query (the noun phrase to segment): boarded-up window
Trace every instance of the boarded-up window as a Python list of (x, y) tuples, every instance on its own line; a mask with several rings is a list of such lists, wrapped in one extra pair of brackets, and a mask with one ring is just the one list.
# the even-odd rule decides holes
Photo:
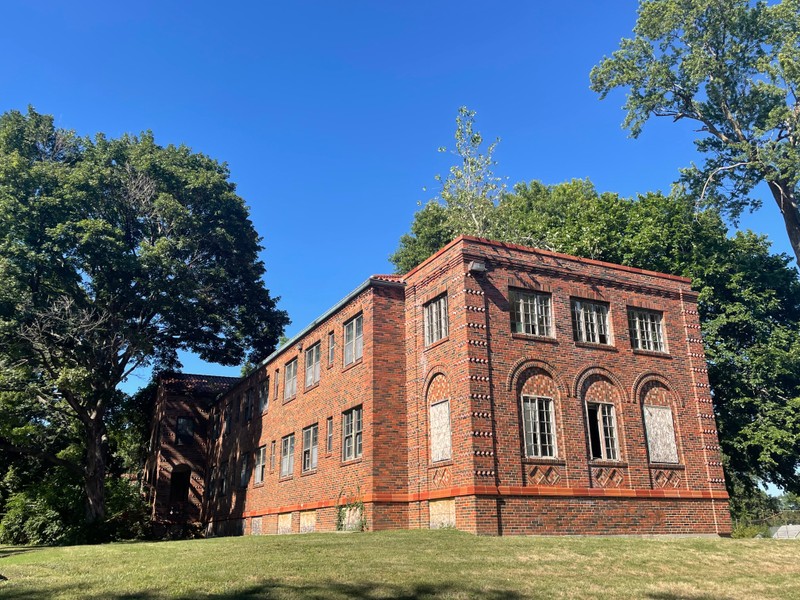
[(450, 411), (449, 400), (445, 400), (434, 404), (430, 408), (431, 453), (431, 461), (434, 462), (452, 459)]
[(429, 502), (429, 525), (431, 529), (435, 529), (455, 527), (455, 500), (451, 498), (452, 499), (437, 500)]
[(664, 463), (678, 463), (677, 449), (675, 439), (673, 418), (671, 409), (667, 407), (644, 405), (644, 417), (647, 435), (648, 448), (651, 462)]

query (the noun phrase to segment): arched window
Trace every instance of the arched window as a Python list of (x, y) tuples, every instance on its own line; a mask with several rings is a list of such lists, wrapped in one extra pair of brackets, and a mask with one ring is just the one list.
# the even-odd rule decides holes
[(450, 411), (449, 390), (445, 375), (437, 375), (432, 380), (428, 388), (427, 397), (427, 402), (429, 406), (430, 440), (430, 462), (438, 462), (452, 459), (452, 435)]
[(619, 402), (619, 395), (614, 385), (607, 379), (600, 375), (592, 375), (584, 382), (582, 396), (585, 405), (590, 456), (594, 460), (604, 460), (615, 461), (620, 460), (619, 443), (616, 407)]
[(676, 441), (672, 404), (669, 391), (664, 384), (659, 381), (654, 380), (648, 382), (642, 387), (641, 399), (650, 463), (678, 463), (679, 459)]
[(557, 457), (555, 409), (555, 399), (557, 395), (557, 388), (551, 376), (545, 371), (537, 367), (533, 367), (523, 371), (518, 380), (517, 391), (520, 404), (520, 419), (523, 444), (523, 454), (526, 458), (549, 457)]

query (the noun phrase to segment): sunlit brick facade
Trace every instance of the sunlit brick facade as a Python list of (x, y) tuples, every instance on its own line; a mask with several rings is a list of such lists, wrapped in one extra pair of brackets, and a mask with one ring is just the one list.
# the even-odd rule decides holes
[[(158, 414), (149, 469), (156, 481), (169, 482), (174, 469), (186, 472), (175, 450), (179, 415), (195, 418), (193, 443), (204, 459), (186, 458), (194, 483), (189, 492), (211, 534), (304, 532), (363, 526), (371, 530), (449, 526), (479, 534), (624, 534), (729, 533), (730, 520), (694, 292), (687, 279), (496, 242), (462, 236), (404, 276), (374, 276), (262, 363), (252, 374), (231, 384), (211, 401), (196, 400), (190, 391), (166, 393), (170, 382), (163, 381)], [(155, 516), (164, 516), (185, 492), (166, 483), (152, 496)], [(173, 456), (171, 463), (153, 457)]]

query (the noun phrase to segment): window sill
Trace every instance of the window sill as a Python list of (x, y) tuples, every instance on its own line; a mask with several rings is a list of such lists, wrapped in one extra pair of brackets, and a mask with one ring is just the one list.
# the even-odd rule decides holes
[(307, 392), (308, 392), (320, 386), (320, 382), (318, 381), (309, 386), (306, 386), (304, 391)]
[(356, 458), (351, 459), (344, 461), (342, 461), (341, 466), (347, 466), (359, 463), (363, 461), (363, 457), (358, 457)]
[(566, 466), (566, 460), (562, 458), (556, 457), (522, 457), (522, 464), (547, 465), (553, 465)]
[(541, 342), (553, 344), (558, 344), (558, 340), (556, 338), (547, 336), (543, 336), (514, 332), (512, 332), (512, 338), (522, 340), (536, 342)]
[(345, 365), (342, 370), (342, 372), (344, 372), (356, 366), (361, 364), (363, 361), (363, 357), (362, 357), (349, 364)]
[(278, 482), (281, 483), (281, 482), (288, 481), (293, 479), (293, 475), (286, 475), (279, 477)]
[(449, 341), (449, 335), (447, 336), (442, 338), (425, 347), (424, 352), (426, 352), (438, 346), (443, 344), (448, 341)]
[(584, 342), (580, 342), (576, 341), (574, 343), (576, 347), (601, 350), (613, 352), (618, 352), (618, 349), (614, 345), (610, 344), (604, 344)]
[(295, 394), (287, 398), (284, 398), (282, 403), (285, 404), (286, 404), (296, 399), (297, 395), (298, 394)]
[(648, 350), (638, 349), (632, 349), (633, 354), (637, 355), (657, 357), (667, 359), (672, 359), (672, 356), (667, 352), (652, 351)]
[(609, 467), (628, 468), (628, 463), (624, 461), (618, 460), (610, 460), (594, 459), (590, 459), (589, 464), (594, 467)]
[(663, 463), (651, 462), (650, 465), (651, 468), (663, 469), (674, 470), (684, 470), (686, 469), (685, 465), (678, 463)]
[(453, 459), (445, 459), (447, 460), (442, 460), (434, 462), (430, 462), (428, 468), (430, 470), (448, 466), (452, 466), (454, 463)]
[(254, 483), (253, 485), (253, 489), (265, 487), (265, 482), (260, 482), (258, 483)]
[(301, 477), (309, 476), (311, 475), (315, 475), (317, 472), (317, 468), (316, 468), (301, 472)]

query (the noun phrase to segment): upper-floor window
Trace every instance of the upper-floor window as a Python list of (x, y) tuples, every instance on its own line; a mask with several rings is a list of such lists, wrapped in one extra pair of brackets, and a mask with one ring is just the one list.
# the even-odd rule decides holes
[(363, 354), (363, 315), (359, 315), (344, 324), (344, 365), (348, 365), (362, 358)]
[(425, 345), (428, 346), (448, 336), (449, 332), (448, 309), (447, 295), (444, 294), (424, 305), (424, 327)]
[(303, 430), (303, 441), (302, 468), (303, 472), (307, 472), (317, 468), (318, 458), (318, 425), (315, 424)]
[(333, 449), (333, 417), (329, 417), (327, 420), (326, 431), (326, 450), (329, 454)]
[(244, 419), (247, 423), (252, 420), (253, 412), (253, 407), (254, 403), (253, 398), (253, 389), (251, 388), (245, 392), (243, 399), (244, 399)]
[(270, 453), (270, 471), (273, 472), (275, 468), (276, 448), (276, 442), (274, 439), (272, 442), (271, 440)]
[(591, 459), (618, 460), (617, 437), (617, 432), (614, 405), (606, 403), (587, 402), (587, 412), (591, 455)]
[(640, 309), (628, 308), (628, 320), (631, 344), (634, 349), (645, 350), (657, 352), (665, 352), (665, 347), (662, 328), (662, 313), (655, 311)]
[(512, 332), (547, 337), (552, 337), (551, 298), (550, 294), (516, 291), (510, 291)]
[(259, 398), (259, 412), (262, 413), (266, 412), (268, 410), (269, 400), (269, 378), (266, 378), (260, 383), (258, 388)]
[(287, 477), (293, 475), (294, 463), (294, 442), (295, 444), (294, 434), (291, 434), (282, 438), (280, 476), (283, 477)]
[(248, 457), (246, 454), (240, 457), (239, 468), (239, 488), (247, 488), (249, 481), (249, 462)]
[(363, 411), (361, 405), (343, 413), (342, 430), (342, 457), (343, 461), (351, 460), (362, 456), (362, 419)]
[(556, 453), (554, 419), (553, 412), (553, 402), (551, 398), (522, 395), (521, 400), (522, 420), (526, 457), (555, 457)]
[(328, 332), (328, 364), (329, 366), (333, 365), (335, 356), (335, 336), (334, 332)]
[(310, 387), (318, 383), (320, 379), (320, 343), (316, 343), (305, 351), (305, 386)]
[(231, 432), (232, 424), (231, 414), (232, 410), (230, 404), (224, 408), (224, 434), (226, 435)]
[(296, 395), (297, 387), (297, 366), (298, 362), (296, 358), (286, 364), (285, 369), (284, 394), (284, 399), (290, 399)]
[(574, 341), (581, 342), (599, 344), (610, 344), (610, 336), (608, 322), (608, 306), (604, 304), (581, 300), (572, 300), (572, 316), (574, 337)]
[(279, 369), (275, 369), (274, 380), (274, 384), (273, 397), (277, 400), (278, 396), (279, 382)]
[(190, 445), (193, 443), (194, 435), (194, 421), (192, 417), (181, 416), (177, 417), (176, 428), (176, 441), (177, 445)]
[(228, 464), (229, 463), (225, 462), (220, 465), (219, 482), (219, 491), (221, 496), (225, 496), (227, 492), (228, 486)]

